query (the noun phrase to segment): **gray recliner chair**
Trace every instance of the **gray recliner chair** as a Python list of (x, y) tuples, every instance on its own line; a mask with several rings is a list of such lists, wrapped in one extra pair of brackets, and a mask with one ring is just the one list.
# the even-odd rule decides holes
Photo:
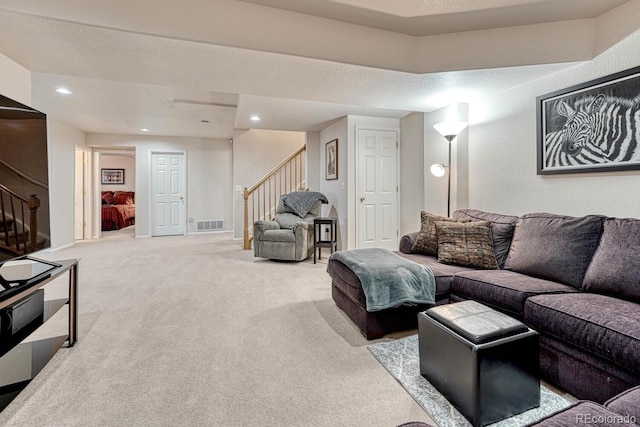
[(255, 222), (253, 228), (253, 236), (254, 256), (259, 257), (279, 260), (300, 261), (307, 259), (310, 255), (314, 245), (313, 240), (313, 219), (321, 215), (321, 205), (328, 202), (325, 196), (319, 192), (297, 191), (280, 196), (276, 211), (275, 221), (264, 220)]

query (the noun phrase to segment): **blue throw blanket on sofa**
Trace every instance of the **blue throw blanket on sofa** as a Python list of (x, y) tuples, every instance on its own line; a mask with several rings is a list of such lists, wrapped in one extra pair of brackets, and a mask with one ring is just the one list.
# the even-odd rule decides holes
[(366, 308), (368, 312), (378, 311), (406, 304), (435, 304), (435, 279), (431, 270), (424, 266), (406, 259), (386, 249), (375, 248), (334, 252), (330, 257), (342, 263), (355, 273), (360, 280), (366, 299)]

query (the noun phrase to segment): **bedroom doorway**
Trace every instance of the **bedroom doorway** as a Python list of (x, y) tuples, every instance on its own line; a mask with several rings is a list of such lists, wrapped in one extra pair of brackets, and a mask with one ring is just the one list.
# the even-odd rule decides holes
[(99, 196), (101, 200), (100, 225), (101, 237), (120, 235), (135, 236), (135, 199), (136, 177), (135, 150), (119, 149), (117, 150), (100, 150), (100, 155), (98, 179)]

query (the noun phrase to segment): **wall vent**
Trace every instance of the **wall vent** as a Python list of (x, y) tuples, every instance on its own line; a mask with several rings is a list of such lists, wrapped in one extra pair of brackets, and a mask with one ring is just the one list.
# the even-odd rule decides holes
[(224, 220), (206, 220), (204, 221), (197, 221), (196, 226), (196, 231), (200, 232), (207, 231), (216, 231), (224, 229)]

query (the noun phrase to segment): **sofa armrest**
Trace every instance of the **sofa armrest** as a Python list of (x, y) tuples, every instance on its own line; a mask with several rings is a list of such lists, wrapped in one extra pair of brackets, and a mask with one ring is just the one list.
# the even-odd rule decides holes
[(408, 254), (411, 253), (411, 248), (413, 245), (417, 237), (418, 233), (419, 232), (414, 232), (403, 235), (400, 240), (399, 247), (400, 252)]
[(617, 395), (605, 402), (604, 406), (610, 410), (619, 414), (640, 420), (640, 386), (636, 386)]

